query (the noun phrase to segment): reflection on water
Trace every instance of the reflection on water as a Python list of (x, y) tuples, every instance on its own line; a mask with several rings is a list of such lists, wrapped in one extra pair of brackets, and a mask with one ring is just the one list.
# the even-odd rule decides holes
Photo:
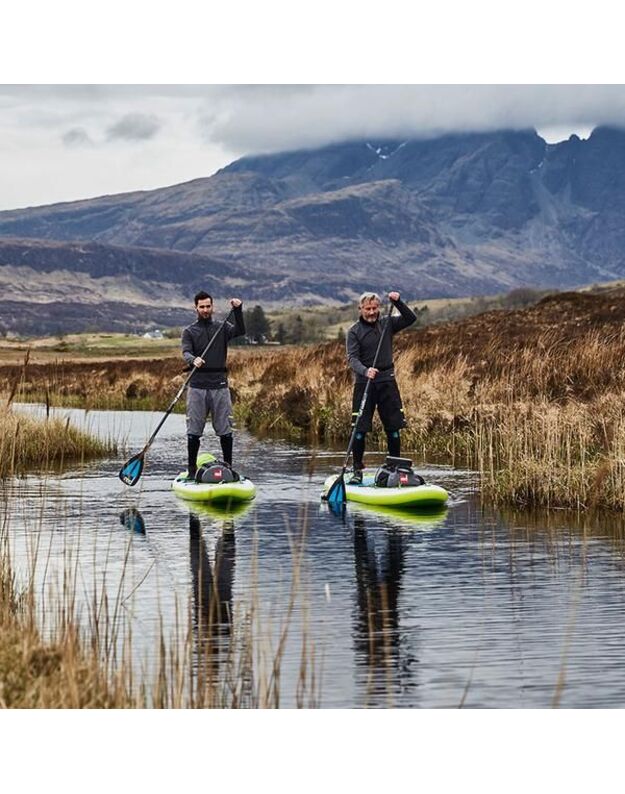
[[(236, 550), (234, 517), (229, 510), (220, 515), (213, 507), (209, 514), (220, 519), (221, 530), (217, 537), (212, 560), (202, 528), (200, 516), (197, 512), (189, 512), (189, 555), (191, 578), (192, 608), (192, 623), (197, 677), (216, 681), (220, 654), (228, 656), (233, 614), (232, 591), (235, 567)], [(135, 508), (126, 508), (120, 515), (120, 521), (130, 532), (146, 536), (146, 525), (142, 514)]]
[[(316, 451), (238, 433), (235, 465), (258, 485), (258, 497), (235, 512), (180, 501), (170, 491), (170, 481), (185, 465), (184, 416), (169, 417), (150, 454), (140, 484), (129, 490), (118, 481), (119, 459), (94, 462), (58, 476), (44, 475), (4, 484), (2, 497), (8, 512), (12, 553), (23, 573), (35, 555), (49, 575), (71, 557), (85, 599), (96, 586), (106, 587), (111, 603), (118, 601), (133, 630), (133, 645), (153, 656), (161, 622), (171, 632), (189, 604), (193, 637), (192, 666), (198, 679), (222, 676), (233, 645), (233, 615), (253, 597), (276, 625), (289, 613), (280, 671), (280, 705), (296, 705), (304, 636), (314, 651), (321, 707), (551, 707), (625, 706), (625, 677), (621, 671), (625, 647), (625, 536), (622, 518), (616, 515), (484, 509), (476, 495), (474, 475), (435, 466), (419, 470), (452, 494), (448, 510), (427, 515), (349, 504), (343, 515), (335, 516), (319, 499), (323, 479), (342, 465), (342, 453)], [(122, 435), (132, 449), (144, 443), (159, 414), (69, 412), (104, 433)], [(293, 604), (290, 585), (300, 538), (303, 544), (298, 582), (300, 597)], [(217, 451), (209, 437), (202, 448)]]
[(213, 561), (208, 550), (198, 515), (189, 513), (189, 552), (192, 581), (193, 605), (193, 624), (196, 658), (195, 667), (199, 690), (204, 691), (207, 682), (218, 680), (220, 660), (229, 655), (233, 609), (233, 586), (236, 550), (234, 521), (230, 517), (224, 520), (216, 542)]
[(367, 698), (377, 699), (386, 696), (390, 699), (389, 705), (393, 705), (392, 695), (400, 694), (397, 679), (401, 677), (405, 686), (409, 684), (413, 660), (400, 660), (400, 641), (399, 594), (404, 570), (405, 534), (394, 531), (386, 532), (376, 538), (375, 533), (368, 532), (365, 520), (359, 515), (354, 518), (353, 531), (356, 578), (357, 605), (354, 635), (356, 651), (356, 663), (366, 665), (370, 677), (367, 686)]
[(135, 508), (125, 508), (120, 514), (120, 522), (125, 528), (134, 533), (145, 536), (146, 532), (145, 522), (140, 512)]

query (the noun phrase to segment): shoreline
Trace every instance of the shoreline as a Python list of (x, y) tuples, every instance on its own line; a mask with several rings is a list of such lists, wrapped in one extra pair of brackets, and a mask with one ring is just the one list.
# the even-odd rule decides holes
[[(427, 327), (395, 336), (395, 366), (409, 426), (402, 432), (402, 449), (423, 459), (430, 457), (479, 470), (483, 497), (497, 504), (625, 510), (625, 375), (621, 364), (625, 354), (625, 302), (619, 296), (564, 293), (546, 298), (528, 309), (490, 312), (461, 321)], [(346, 444), (350, 432), (352, 383), (342, 343), (334, 341), (316, 345), (284, 348), (231, 348), (228, 361), (229, 377), (237, 420), (251, 432), (274, 435), (305, 443), (336, 446)], [(185, 377), (183, 361), (175, 355), (162, 358), (89, 362), (63, 361), (19, 367), (0, 364), (0, 391), (6, 391), (19, 378), (16, 400), (87, 408), (163, 410)], [(367, 450), (384, 449), (384, 436), (379, 423), (368, 437)]]

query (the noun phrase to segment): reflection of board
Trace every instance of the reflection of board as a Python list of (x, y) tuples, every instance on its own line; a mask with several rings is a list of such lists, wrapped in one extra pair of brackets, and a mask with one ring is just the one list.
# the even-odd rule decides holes
[(212, 501), (184, 500), (180, 499), (177, 503), (181, 510), (195, 515), (200, 518), (204, 517), (223, 522), (228, 522), (236, 518), (240, 518), (246, 515), (252, 508), (253, 500), (243, 501)]
[(375, 516), (378, 520), (375, 526), (382, 526), (386, 524), (395, 528), (417, 529), (429, 531), (444, 524), (448, 511), (447, 506), (441, 505), (427, 507), (411, 507), (376, 505), (352, 502), (351, 517), (361, 517), (365, 520), (370, 519)]
[[(429, 508), (445, 505), (449, 495), (445, 489), (437, 485), (429, 484), (391, 488), (378, 487), (374, 485), (374, 475), (364, 475), (362, 485), (350, 485), (346, 483), (346, 500), (372, 505), (412, 508), (424, 507)], [(331, 486), (338, 477), (332, 474), (325, 480), (323, 493), (327, 494)]]

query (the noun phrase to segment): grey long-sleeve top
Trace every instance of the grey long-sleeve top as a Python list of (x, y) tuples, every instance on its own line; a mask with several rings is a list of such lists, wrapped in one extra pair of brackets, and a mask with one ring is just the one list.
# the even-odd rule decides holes
[(416, 320), (416, 314), (401, 299), (393, 303), (401, 315), (388, 318), (380, 318), (373, 323), (369, 323), (361, 318), (348, 330), (346, 341), (347, 358), (349, 365), (355, 374), (355, 382), (367, 381), (366, 372), (372, 366), (380, 336), (386, 323), (390, 321), (390, 327), (385, 334), (376, 364), (379, 373), (376, 378), (376, 382), (389, 381), (394, 379), (393, 348), (392, 338), (395, 333), (413, 324)]
[(228, 341), (234, 338), (245, 334), (245, 329), (242, 306), (233, 309), (234, 324), (227, 321), (222, 332), (221, 323), (210, 320), (199, 319), (191, 325), (184, 329), (182, 336), (182, 355), (187, 364), (192, 367), (194, 359), (202, 354), (209, 342), (215, 334), (219, 334), (204, 357), (205, 364), (196, 371), (190, 381), (190, 386), (195, 388), (214, 389), (227, 387), (227, 371), (226, 364)]

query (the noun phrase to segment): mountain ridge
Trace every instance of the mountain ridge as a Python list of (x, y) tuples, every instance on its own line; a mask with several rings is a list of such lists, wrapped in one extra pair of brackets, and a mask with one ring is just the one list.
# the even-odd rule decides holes
[[(396, 139), (350, 141), (313, 149), (240, 158), (212, 175), (169, 187), (0, 213), (0, 268), (26, 266), (23, 248), (39, 249), (37, 269), (43, 273), (43, 257), (58, 263), (53, 246), (66, 243), (65, 269), (98, 280), (94, 257), (105, 270), (119, 256), (120, 272), (138, 272), (148, 294), (162, 284), (166, 306), (187, 298), (191, 284), (206, 281), (218, 288), (239, 283), (248, 301), (307, 305), (313, 302), (348, 302), (364, 288), (385, 289), (395, 286), (416, 298), (487, 294), (521, 286), (568, 288), (625, 277), (625, 223), (625, 132), (599, 126), (586, 141), (574, 136), (558, 144), (548, 144), (533, 130), (457, 134), (425, 139)], [(98, 246), (84, 262), (74, 248), (80, 243)], [(20, 238), (20, 252), (9, 240)]]

